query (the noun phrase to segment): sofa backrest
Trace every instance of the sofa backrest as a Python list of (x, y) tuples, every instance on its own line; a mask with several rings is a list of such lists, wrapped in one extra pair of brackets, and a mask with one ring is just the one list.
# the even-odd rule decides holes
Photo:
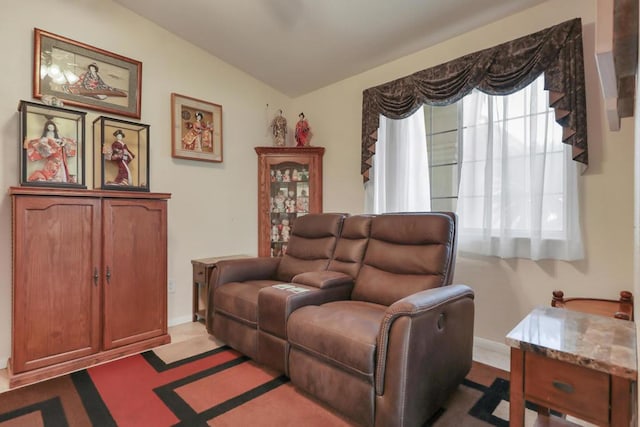
[(361, 267), (363, 259), (369, 238), (373, 215), (356, 215), (345, 218), (344, 220), (340, 237), (337, 242), (333, 258), (329, 263), (328, 270), (340, 272), (347, 274), (355, 279)]
[(457, 238), (456, 233), (456, 225), (457, 219), (454, 213), (415, 213), (410, 214), (384, 214), (372, 218), (370, 236), (362, 266), (355, 282), (352, 299), (371, 302), (388, 306), (400, 299), (420, 291), (450, 284), (453, 276)]
[(308, 214), (297, 218), (293, 223), (287, 249), (278, 267), (276, 275), (277, 280), (289, 282), (296, 274), (312, 271), (326, 270), (330, 260), (333, 256), (337, 240), (340, 234), (344, 218), (349, 215), (338, 213), (324, 213), (322, 214)]

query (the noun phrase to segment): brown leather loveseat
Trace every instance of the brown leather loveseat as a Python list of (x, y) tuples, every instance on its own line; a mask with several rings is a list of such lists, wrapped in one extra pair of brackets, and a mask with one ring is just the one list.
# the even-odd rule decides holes
[(211, 280), (206, 329), (216, 337), (258, 361), (286, 373), (294, 385), (363, 425), (388, 426), (419, 426), (429, 419), (461, 382), (471, 368), (474, 312), (473, 291), (465, 285), (451, 285), (455, 262), (456, 240), (456, 216), (450, 213), (420, 213), (375, 215), (314, 214), (301, 217), (294, 223), (287, 253), (283, 258), (262, 258), (222, 261)]

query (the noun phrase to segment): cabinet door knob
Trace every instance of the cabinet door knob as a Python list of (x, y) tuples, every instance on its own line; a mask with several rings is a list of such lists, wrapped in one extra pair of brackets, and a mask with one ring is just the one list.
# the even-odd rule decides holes
[(107, 266), (106, 273), (106, 279), (108, 284), (110, 284), (111, 271), (110, 270), (109, 266)]
[(98, 284), (99, 275), (98, 274), (98, 270), (96, 266), (94, 269), (94, 273), (93, 277), (94, 285), (97, 286)]

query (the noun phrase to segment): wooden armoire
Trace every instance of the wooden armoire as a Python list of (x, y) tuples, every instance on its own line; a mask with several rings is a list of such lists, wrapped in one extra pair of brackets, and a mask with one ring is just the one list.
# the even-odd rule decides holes
[(9, 190), (12, 200), (12, 225), (13, 261), (12, 352), (8, 367), (11, 387), (25, 384), (168, 343), (170, 338), (167, 332), (167, 202), (169, 194), (114, 191), (75, 190), (26, 187), (14, 187)]

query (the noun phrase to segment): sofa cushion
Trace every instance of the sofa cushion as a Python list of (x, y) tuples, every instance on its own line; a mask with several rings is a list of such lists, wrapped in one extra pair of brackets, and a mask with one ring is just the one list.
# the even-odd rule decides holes
[(386, 307), (376, 304), (359, 301), (338, 301), (316, 306), (306, 306), (298, 309), (291, 314), (287, 323), (287, 335), (291, 345), (329, 363), (340, 367), (371, 382), (375, 371), (376, 340), (385, 311)]
[(227, 283), (218, 287), (215, 294), (215, 310), (220, 312), (243, 323), (255, 326), (257, 322), (257, 315), (258, 294), (261, 289), (282, 282), (270, 280), (254, 280), (256, 281), (236, 282)]
[(400, 214), (387, 214), (374, 217), (371, 221), (371, 232), (362, 267), (355, 283), (352, 299), (367, 301), (387, 306), (409, 295), (424, 290), (445, 285), (450, 281), (449, 271), (451, 258), (455, 255), (455, 218), (449, 215), (433, 213), (408, 215)]
[(336, 242), (340, 233), (343, 220), (347, 214), (339, 214), (326, 213), (322, 214), (308, 214), (296, 219), (293, 223), (287, 251), (280, 262), (276, 276), (279, 281), (288, 282), (296, 275), (304, 272), (326, 270), (335, 248)]
[(329, 262), (328, 270), (341, 272), (348, 274), (354, 279), (360, 270), (369, 238), (372, 215), (357, 215), (349, 217), (344, 220), (340, 237), (337, 241), (333, 259)]

